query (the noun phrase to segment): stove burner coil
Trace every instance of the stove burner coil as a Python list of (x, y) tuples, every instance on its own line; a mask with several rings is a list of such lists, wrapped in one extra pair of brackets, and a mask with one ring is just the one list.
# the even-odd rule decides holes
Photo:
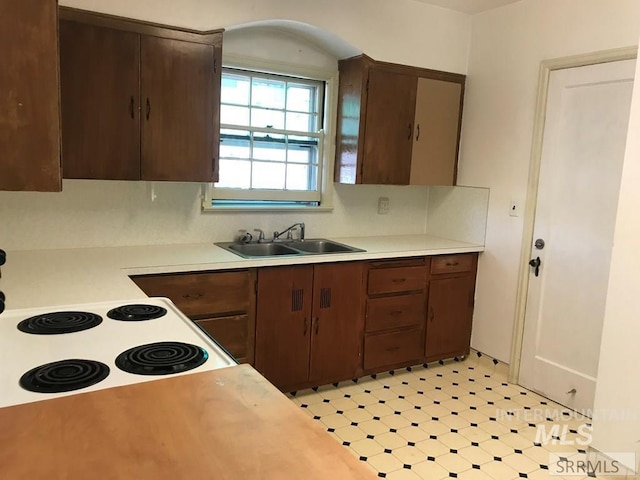
[(29, 391), (41, 393), (55, 393), (66, 392), (81, 389), (95, 384), (105, 379), (109, 375), (110, 371), (108, 366), (100, 362), (90, 360), (78, 359), (67, 359), (46, 364), (39, 366), (28, 371), (20, 378), (19, 383), (21, 387)]
[(73, 311), (62, 311), (58, 312), (46, 313), (28, 318), (20, 322), (17, 327), (20, 331), (31, 334), (48, 335), (71, 333), (89, 329), (99, 325), (102, 321), (102, 317), (93, 313)]
[(158, 342), (134, 347), (118, 355), (115, 362), (117, 367), (126, 372), (143, 375), (165, 375), (183, 372), (196, 368), (205, 363), (208, 358), (208, 352), (199, 346), (178, 342)]
[(123, 321), (144, 321), (159, 318), (166, 315), (167, 311), (165, 308), (153, 305), (137, 304), (129, 304), (120, 306), (109, 311), (106, 315), (111, 319)]

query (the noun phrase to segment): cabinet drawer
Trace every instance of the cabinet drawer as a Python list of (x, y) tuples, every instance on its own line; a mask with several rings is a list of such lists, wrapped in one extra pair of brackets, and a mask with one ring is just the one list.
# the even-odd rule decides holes
[(474, 264), (474, 254), (458, 254), (456, 255), (446, 255), (433, 257), (431, 261), (431, 274), (440, 274), (464, 272), (472, 271)]
[(415, 266), (413, 267), (374, 269), (369, 270), (368, 279), (368, 294), (380, 294), (402, 292), (424, 290), (426, 286), (426, 267), (422, 266)]
[(239, 313), (248, 311), (251, 294), (251, 275), (249, 271), (234, 271), (232, 272), (200, 273), (168, 275), (142, 276), (132, 277), (133, 281), (149, 296), (162, 296), (170, 298), (183, 313), (190, 317), (231, 313)]
[(424, 354), (424, 346), (423, 329), (413, 329), (404, 331), (382, 334), (372, 335), (365, 337), (364, 358), (364, 369), (367, 370), (388, 366), (392, 366), (413, 361), (420, 362)]
[(233, 316), (216, 318), (199, 320), (194, 322), (210, 335), (232, 355), (237, 359), (247, 359), (248, 315), (237, 315)]
[(401, 327), (414, 326), (421, 326), (424, 322), (426, 318), (425, 305), (427, 297), (423, 294), (404, 295), (371, 299), (367, 300), (367, 313), (365, 329), (367, 333)]

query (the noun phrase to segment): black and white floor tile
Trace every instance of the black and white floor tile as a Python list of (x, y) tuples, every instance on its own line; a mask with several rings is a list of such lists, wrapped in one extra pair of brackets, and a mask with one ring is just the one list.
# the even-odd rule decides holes
[[(447, 478), (508, 480), (521, 479), (564, 478), (550, 475), (548, 462), (551, 453), (570, 454), (576, 458), (586, 455), (586, 447), (564, 441), (537, 442), (537, 433), (540, 426), (548, 433), (554, 425), (567, 426), (563, 440), (577, 438), (580, 425), (589, 424), (589, 419), (569, 412), (564, 407), (519, 386), (507, 382), (507, 365), (473, 351), (465, 361), (450, 361), (412, 367), (288, 394), (291, 399), (355, 456), (372, 467), (380, 477), (395, 480), (435, 480)], [(570, 476), (573, 480), (590, 477), (586, 476)]]

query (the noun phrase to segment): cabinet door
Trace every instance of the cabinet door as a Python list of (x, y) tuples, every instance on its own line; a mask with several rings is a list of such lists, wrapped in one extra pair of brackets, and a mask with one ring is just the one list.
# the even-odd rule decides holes
[(255, 367), (270, 381), (280, 389), (306, 382), (309, 375), (313, 265), (286, 267), (261, 268), (258, 272)]
[(63, 140), (63, 172), (65, 178), (132, 180), (140, 179), (139, 55), (140, 49), (140, 35), (133, 33), (62, 20), (60, 24), (60, 46)]
[(321, 383), (333, 382), (356, 377), (361, 367), (361, 346), (363, 327), (363, 267), (361, 263), (318, 264), (314, 268), (313, 299), (313, 321), (311, 337), (311, 349), (309, 381)]
[(456, 178), (457, 160), (460, 126), (460, 114), (462, 91), (462, 84), (458, 83), (427, 78), (418, 78), (415, 118), (415, 129), (411, 165), (410, 185), (454, 185)]
[(218, 112), (220, 81), (220, 49), (215, 46), (163, 38), (142, 36), (141, 64), (142, 116), (142, 180), (156, 180), (210, 182), (215, 181), (219, 122)]
[(57, 0), (5, 1), (0, 2), (0, 109), (0, 190), (61, 191), (59, 89), (58, 70)]
[(428, 361), (456, 356), (468, 353), (470, 341), (474, 300), (475, 276), (436, 279), (432, 278), (429, 289), (428, 312), (426, 336), (426, 357)]
[(367, 184), (387, 184), (408, 185), (410, 176), (412, 144), (417, 82), (416, 77), (379, 69), (370, 69), (368, 81), (368, 94), (366, 118), (362, 183)]

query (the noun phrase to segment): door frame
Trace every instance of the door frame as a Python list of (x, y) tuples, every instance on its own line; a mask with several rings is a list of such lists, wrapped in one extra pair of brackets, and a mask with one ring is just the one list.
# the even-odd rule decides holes
[(633, 46), (579, 55), (543, 60), (540, 65), (538, 87), (529, 171), (526, 201), (525, 203), (523, 232), (520, 256), (515, 315), (508, 379), (510, 383), (517, 383), (519, 379), (524, 332), (527, 296), (529, 283), (530, 269), (529, 263), (534, 230), (540, 168), (541, 164), (548, 96), (548, 89), (551, 72), (558, 70), (633, 59), (637, 59), (638, 47)]

